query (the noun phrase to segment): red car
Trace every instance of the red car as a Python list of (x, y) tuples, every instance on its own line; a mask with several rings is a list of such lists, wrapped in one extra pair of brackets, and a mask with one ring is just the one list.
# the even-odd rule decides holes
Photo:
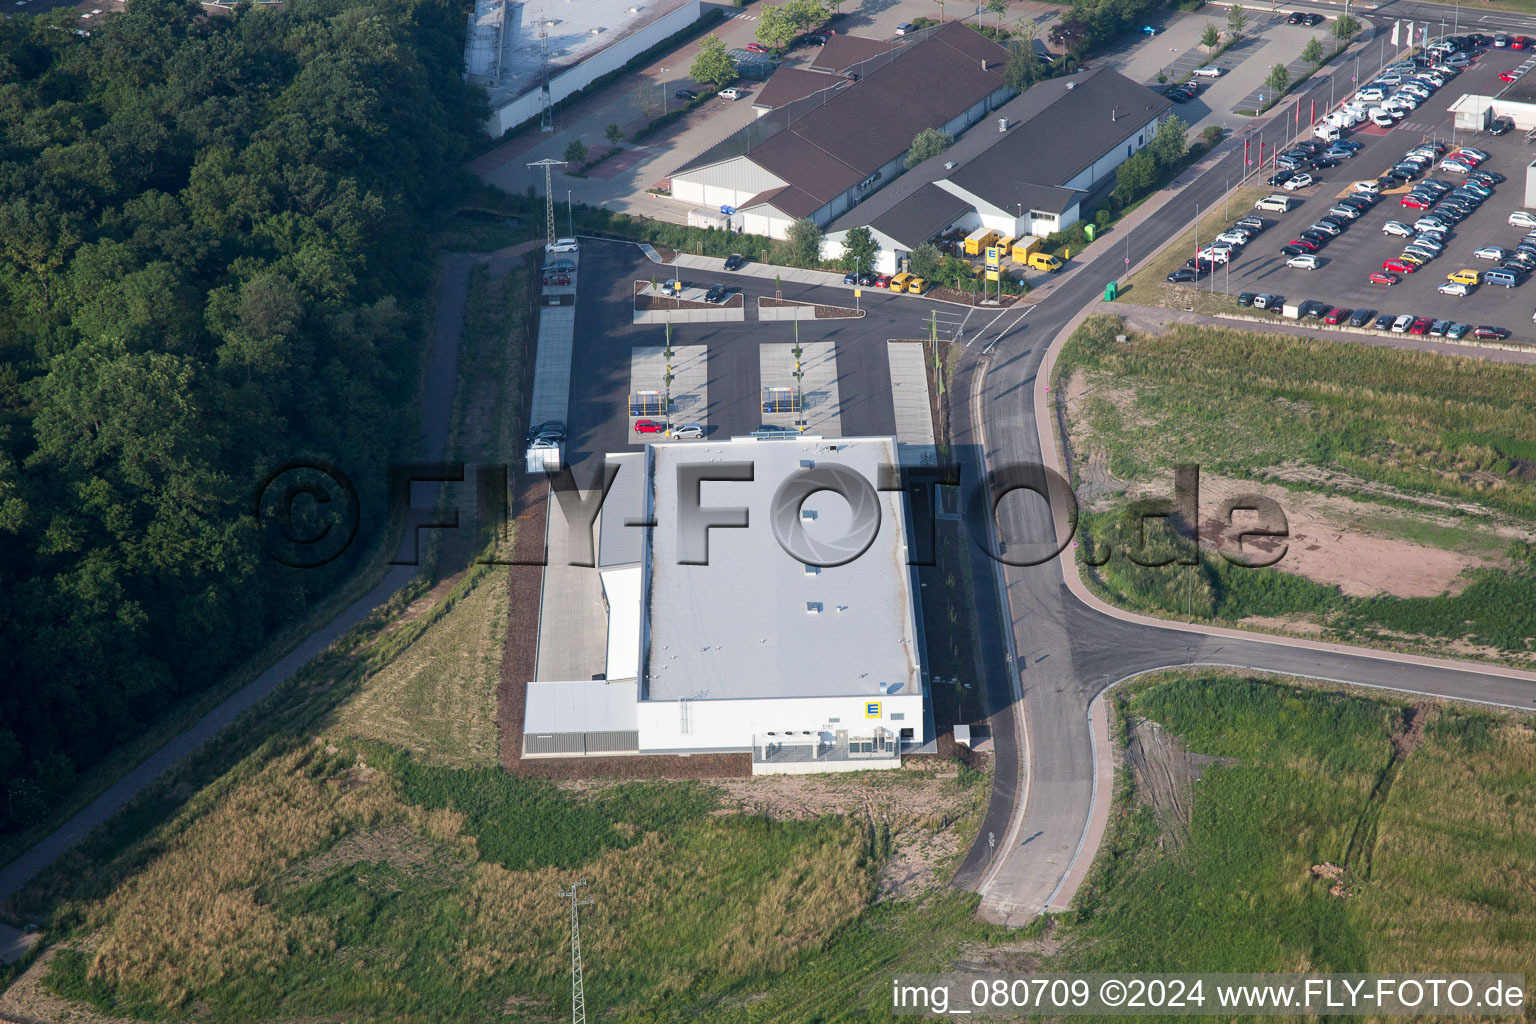
[(1510, 332), (1502, 328), (1484, 325), (1476, 327), (1472, 333), (1476, 338), (1497, 339), (1501, 340), (1509, 337)]
[(1338, 325), (1352, 314), (1353, 310), (1345, 308), (1333, 308), (1324, 318), (1324, 324)]
[(1409, 328), (1407, 333), (1418, 335), (1423, 335), (1427, 333), (1431, 322), (1428, 318), (1419, 317), (1414, 319)]
[(1510, 72), (1505, 71), (1498, 74), (1498, 78), (1503, 82), (1508, 83), (1512, 83), (1516, 81), (1517, 76)]
[(1454, 156), (1455, 159), (1475, 168), (1483, 161), (1482, 157), (1475, 156), (1464, 150), (1458, 150)]
[(767, 48), (761, 44), (754, 42), (746, 43), (745, 49), (750, 52), (757, 53), (768, 53)]
[(1295, 246), (1309, 253), (1314, 253), (1319, 249), (1319, 245), (1310, 239), (1296, 238), (1287, 243), (1288, 246)]
[(1396, 274), (1412, 274), (1417, 268), (1417, 266), (1402, 260), (1395, 259), (1385, 260), (1382, 266), (1382, 270)]
[(1373, 272), (1368, 279), (1370, 283), (1388, 286), (1398, 284), (1401, 278), (1392, 274), (1383, 272)]
[(640, 419), (635, 422), (634, 427), (634, 432), (638, 434), (654, 434), (663, 433), (665, 429), (665, 424), (657, 421), (646, 419)]
[(571, 282), (571, 277), (567, 274), (552, 274), (544, 276), (543, 283), (547, 286), (568, 286)]
[(885, 274), (881, 274), (876, 277), (874, 281), (873, 287), (884, 289), (888, 289), (891, 279), (891, 275)]
[(1429, 209), (1430, 205), (1429, 201), (1419, 196), (1411, 195), (1404, 195), (1400, 200), (1400, 205), (1406, 207), (1421, 211)]

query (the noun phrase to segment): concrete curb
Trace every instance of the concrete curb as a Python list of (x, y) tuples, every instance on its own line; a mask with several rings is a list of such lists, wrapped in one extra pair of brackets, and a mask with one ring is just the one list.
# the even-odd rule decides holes
[(663, 324), (669, 322), (676, 324), (689, 323), (736, 322), (746, 320), (744, 308), (730, 309), (722, 309), (713, 310), (695, 310), (689, 309), (670, 311), (634, 311), (632, 322), (636, 324)]

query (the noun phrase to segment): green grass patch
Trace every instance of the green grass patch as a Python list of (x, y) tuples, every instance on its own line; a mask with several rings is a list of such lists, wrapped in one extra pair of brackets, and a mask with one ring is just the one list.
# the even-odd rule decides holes
[[(1160, 674), (1117, 693), (1120, 714), (1156, 721), (1181, 738), (1190, 751), (1231, 759), (1207, 767), (1194, 789), (1189, 834), (1176, 843), (1160, 832), (1150, 809), (1127, 790), (1118, 796), (1108, 841), (1076, 906), (1076, 919), (1061, 928), (1067, 949), (1048, 966), (1053, 970), (1402, 972), (1470, 969), (1531, 973), (1536, 964), (1536, 774), (1536, 735), (1527, 724), (1490, 713), (1445, 708), (1432, 710), (1415, 750), (1394, 760), (1393, 737), (1406, 725), (1402, 704), (1273, 680), (1197, 671)], [(1344, 896), (1330, 894), (1331, 881), (1311, 875), (1310, 866), (1326, 862), (1344, 867)]]
[[(1392, 489), (1408, 498), (1419, 493), (1483, 507), (1496, 516), (1527, 521), (1536, 511), (1536, 486), (1509, 462), (1523, 457), (1536, 430), (1528, 368), (1510, 364), (1178, 323), (1161, 336), (1127, 335), (1117, 317), (1099, 316), (1086, 321), (1065, 346), (1055, 372), (1058, 385), (1074, 373), (1133, 393), (1114, 402), (1092, 393), (1082, 405), (1092, 444), (1106, 451), (1113, 474), (1135, 483), (1180, 463), (1195, 463), (1207, 474), (1262, 480), (1277, 466), (1312, 466)], [(1466, 527), (1382, 515), (1383, 532), (1440, 548), (1505, 556), (1510, 567), (1469, 569), (1470, 583), (1455, 597), (1358, 599), (1276, 568), (1244, 570), (1204, 551), (1198, 566), (1140, 566), (1119, 552), (1139, 547), (1133, 513), (1128, 505), (1113, 511), (1084, 511), (1078, 555), (1089, 567), (1116, 552), (1089, 576), (1107, 598), (1139, 610), (1229, 622), (1252, 616), (1311, 616), (1342, 639), (1395, 643), (1405, 634), (1438, 642), (1464, 640), (1509, 654), (1529, 654), (1536, 631), (1536, 561), (1528, 544), (1502, 540), (1469, 518)], [(1143, 563), (1185, 551), (1175, 535), (1152, 531)]]

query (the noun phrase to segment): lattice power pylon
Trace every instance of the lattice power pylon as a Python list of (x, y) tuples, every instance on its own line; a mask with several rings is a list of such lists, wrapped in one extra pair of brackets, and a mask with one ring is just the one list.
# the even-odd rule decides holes
[(546, 224), (547, 244), (552, 249), (556, 239), (554, 206), (551, 171), (554, 166), (565, 167), (565, 161), (550, 159), (545, 159), (528, 164), (529, 167), (544, 167), (546, 207)]
[(587, 886), (585, 879), (581, 879), (572, 884), (569, 890), (562, 890), (559, 895), (570, 900), (571, 912), (572, 994), (572, 1024), (585, 1024), (586, 1020), (583, 980), (583, 970), (579, 931), (579, 907), (592, 905), (592, 899), (578, 899), (579, 891)]

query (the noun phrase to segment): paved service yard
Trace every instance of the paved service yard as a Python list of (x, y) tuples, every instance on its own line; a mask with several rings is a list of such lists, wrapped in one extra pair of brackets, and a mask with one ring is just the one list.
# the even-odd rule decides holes
[[(1530, 151), (1523, 132), (1515, 131), (1497, 138), (1485, 133), (1456, 133), (1456, 139), (1490, 154), (1480, 169), (1501, 173), (1508, 180), (1494, 188), (1494, 195), (1450, 232), (1444, 253), (1394, 286), (1371, 285), (1367, 276), (1400, 253), (1404, 240), (1382, 234), (1382, 225), (1393, 219), (1411, 225), (1422, 213), (1399, 205), (1399, 195), (1389, 194), (1317, 253), (1323, 265), (1315, 271), (1287, 268), (1280, 247), (1321, 217), (1352, 181), (1377, 178), (1414, 145), (1433, 136), (1451, 140), (1452, 118), (1446, 108), (1464, 93), (1496, 94), (1502, 86), (1496, 74), (1521, 63), (1524, 53), (1491, 49), (1468, 70), (1455, 78), (1393, 129), (1358, 128), (1346, 136), (1364, 144), (1362, 151), (1336, 168), (1312, 173), (1322, 182), (1290, 195), (1301, 200), (1285, 215), (1233, 209), (1232, 219), (1256, 212), (1271, 224), (1230, 266), (1201, 282), (1201, 291), (1277, 293), (1293, 301), (1312, 299), (1354, 309), (1361, 308), (1507, 328), (1516, 340), (1536, 341), (1532, 312), (1536, 302), (1536, 278), (1513, 288), (1480, 285), (1467, 297), (1444, 296), (1435, 290), (1460, 268), (1487, 270), (1497, 264), (1473, 258), (1474, 251), (1489, 244), (1512, 248), (1527, 231), (1507, 224), (1509, 213), (1522, 207)], [(1463, 177), (1436, 168), (1427, 175), (1459, 185)]]

